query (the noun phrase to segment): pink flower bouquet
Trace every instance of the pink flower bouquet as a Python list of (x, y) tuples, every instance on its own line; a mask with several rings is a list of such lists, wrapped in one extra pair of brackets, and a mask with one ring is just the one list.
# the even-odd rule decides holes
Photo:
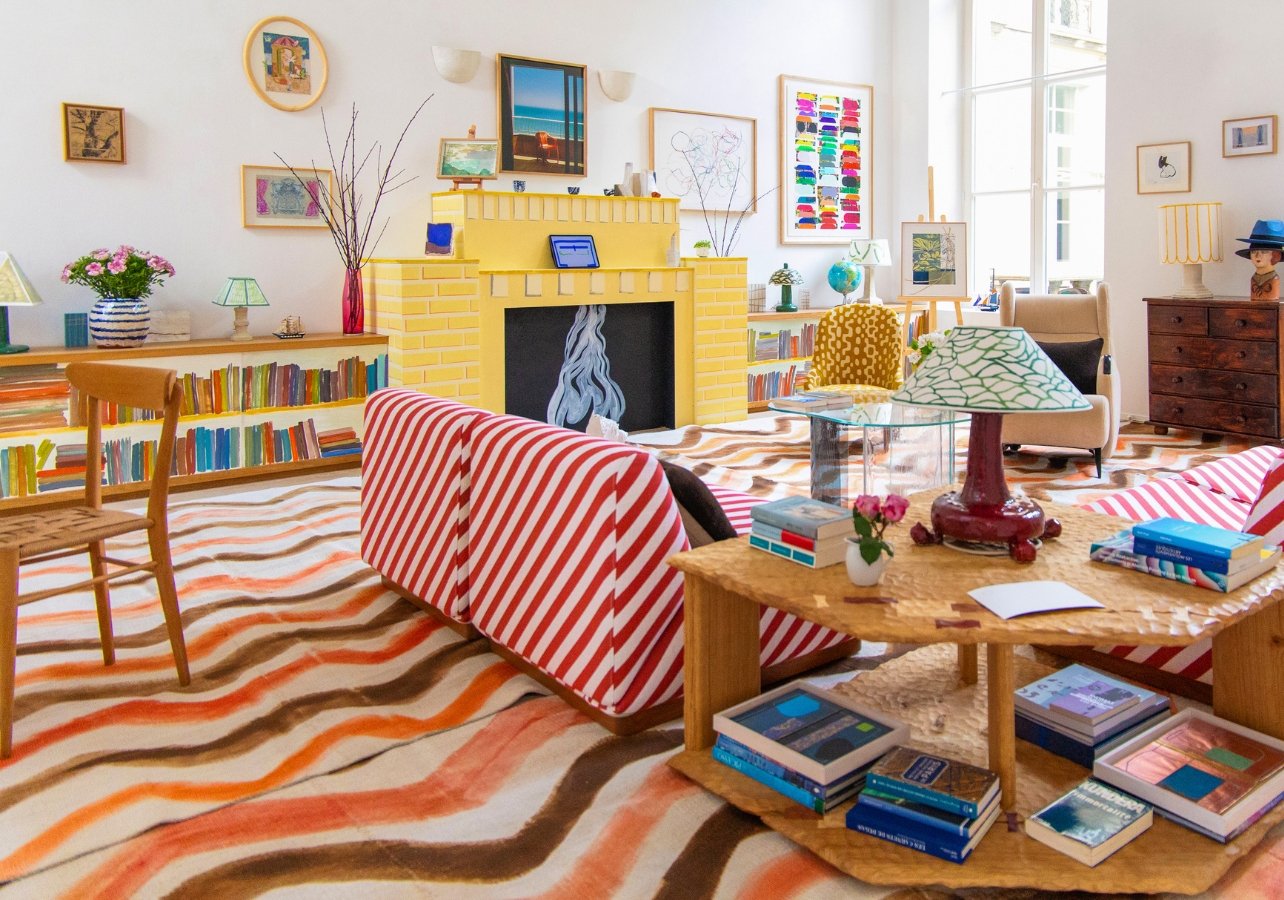
[(141, 251), (127, 245), (122, 245), (114, 251), (103, 249), (94, 250), (65, 266), (60, 276), (63, 283), (86, 285), (101, 298), (139, 299), (147, 297), (162, 279), (175, 275), (174, 266), (164, 258), (146, 251)]
[(889, 556), (894, 556), (893, 547), (882, 537), (886, 528), (901, 521), (905, 515), (909, 504), (905, 497), (891, 493), (882, 501), (877, 495), (864, 495), (857, 496), (853, 509), (853, 520), (862, 559), (871, 566), (884, 552)]

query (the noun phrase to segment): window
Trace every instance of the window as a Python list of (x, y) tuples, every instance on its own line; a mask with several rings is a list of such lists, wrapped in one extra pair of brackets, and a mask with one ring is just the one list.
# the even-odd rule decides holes
[(991, 271), (998, 278), (1027, 282), (1034, 291), (1083, 290), (1102, 277), (1104, 258), (1104, 157), (1106, 26), (1106, 0), (972, 0), (972, 46), (968, 111), (971, 135), (966, 197), (972, 226), (973, 269), (985, 281)]

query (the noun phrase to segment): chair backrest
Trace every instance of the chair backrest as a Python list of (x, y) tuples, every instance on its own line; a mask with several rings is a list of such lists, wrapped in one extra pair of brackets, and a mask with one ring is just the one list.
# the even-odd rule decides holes
[(162, 413), (162, 423), (149, 490), (148, 515), (155, 520), (165, 515), (177, 426), (183, 394), (174, 370), (104, 363), (77, 362), (68, 364), (65, 371), (68, 381), (80, 394), (85, 404), (84, 412), (87, 429), (85, 496), (87, 505), (96, 508), (101, 506), (103, 402)]
[(867, 304), (851, 304), (832, 309), (823, 316), (818, 323), (808, 384), (816, 386), (831, 384), (865, 384), (888, 388), (898, 388), (901, 379), (903, 352), (900, 327), (896, 312), (892, 307)]
[(1000, 325), (1023, 327), (1035, 340), (1043, 342), (1064, 342), (1092, 340), (1100, 336), (1103, 340), (1103, 357), (1113, 354), (1109, 318), (1109, 293), (1107, 284), (1100, 283), (1095, 294), (1044, 294), (1016, 295), (1010, 283), (1005, 282), (1000, 288)]

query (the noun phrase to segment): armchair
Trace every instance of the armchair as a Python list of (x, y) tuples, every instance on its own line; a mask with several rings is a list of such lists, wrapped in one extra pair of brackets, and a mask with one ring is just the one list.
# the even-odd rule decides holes
[(1025, 444), (1086, 449), (1092, 452), (1098, 478), (1102, 471), (1102, 461), (1113, 456), (1119, 429), (1120, 382), (1112, 361), (1113, 350), (1110, 331), (1108, 286), (1102, 282), (1094, 295), (1016, 295), (1010, 283), (1004, 283), (1000, 290), (1000, 324), (1022, 327), (1041, 345), (1102, 339), (1101, 355), (1097, 363), (1094, 393), (1083, 391), (1092, 408), (1081, 412), (1055, 413), (1026, 413), (1004, 416), (1002, 439), (1006, 448)]
[(903, 354), (900, 326), (894, 308), (885, 306), (858, 304), (838, 307), (826, 313), (818, 322), (811, 368), (808, 377), (808, 388), (851, 389), (870, 387), (894, 389), (900, 385)]

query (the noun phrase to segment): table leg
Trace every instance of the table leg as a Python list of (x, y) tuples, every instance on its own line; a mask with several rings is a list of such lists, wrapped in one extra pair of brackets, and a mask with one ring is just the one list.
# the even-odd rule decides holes
[(967, 685), (975, 685), (978, 681), (978, 649), (976, 644), (958, 644), (957, 649), (957, 656), (960, 680)]
[(812, 417), (810, 421), (811, 459), (811, 495), (813, 499), (843, 505), (846, 492), (846, 461), (842, 452), (845, 443), (842, 439), (843, 426), (834, 422)]
[(1014, 716), (1014, 656), (1012, 644), (987, 643), (987, 708), (988, 716), (989, 768), (998, 775), (1001, 787), (1001, 805), (1004, 811), (1014, 810), (1016, 799), (1015, 725)]
[(1275, 603), (1215, 635), (1212, 640), (1213, 666), (1213, 708), (1216, 715), (1275, 737), (1284, 739), (1284, 605)]
[(715, 738), (712, 723), (713, 714), (761, 693), (759, 605), (694, 575), (686, 574), (685, 579), (684, 620), (684, 701), (685, 745), (688, 750), (704, 749), (713, 745)]

